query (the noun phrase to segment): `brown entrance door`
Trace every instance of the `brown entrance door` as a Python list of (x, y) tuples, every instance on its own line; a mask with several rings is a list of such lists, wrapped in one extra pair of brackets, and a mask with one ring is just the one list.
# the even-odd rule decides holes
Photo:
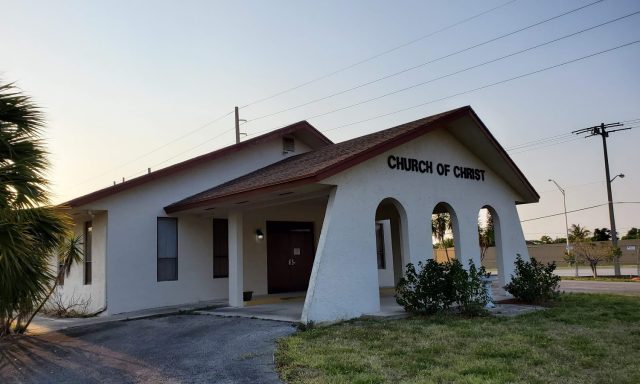
[(312, 222), (281, 222), (267, 221), (267, 248), (268, 292), (273, 293), (299, 291), (303, 291), (307, 289), (314, 258), (314, 239)]

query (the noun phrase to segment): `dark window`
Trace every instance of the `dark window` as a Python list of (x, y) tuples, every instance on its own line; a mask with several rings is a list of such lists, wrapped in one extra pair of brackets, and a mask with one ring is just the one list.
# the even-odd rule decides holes
[(228, 219), (213, 219), (213, 278), (221, 278), (228, 277), (229, 274), (228, 269), (229, 264), (228, 253)]
[(64, 264), (60, 261), (58, 261), (57, 266), (57, 273), (58, 285), (62, 286), (64, 285), (65, 277), (64, 268)]
[(169, 281), (178, 280), (178, 245), (177, 218), (158, 217), (157, 222), (157, 281)]
[(386, 269), (385, 260), (385, 255), (384, 236), (383, 225), (380, 223), (376, 223), (375, 228), (376, 239), (376, 243), (377, 259), (378, 269)]
[(283, 153), (294, 152), (295, 152), (295, 143), (294, 138), (290, 137), (283, 137)]
[(87, 285), (92, 283), (92, 221), (87, 221), (89, 222), (85, 222), (84, 235), (84, 284)]

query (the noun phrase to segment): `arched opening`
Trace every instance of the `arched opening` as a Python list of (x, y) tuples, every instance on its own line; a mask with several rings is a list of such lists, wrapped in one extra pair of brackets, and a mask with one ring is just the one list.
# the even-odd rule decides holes
[(455, 259), (460, 259), (458, 242), (459, 240), (459, 233), (458, 220), (455, 211), (448, 203), (440, 202), (433, 209), (431, 221), (433, 250), (433, 256), (436, 261), (441, 262), (446, 262)]
[(376, 255), (377, 261), (379, 288), (394, 288), (403, 274), (404, 267), (408, 262), (403, 254), (403, 243), (405, 236), (406, 214), (404, 209), (398, 201), (392, 198), (385, 198), (379, 204), (376, 210), (375, 219)]
[(492, 273), (493, 276), (498, 276), (503, 282), (503, 264), (502, 245), (500, 225), (500, 219), (495, 209), (489, 205), (485, 205), (480, 210), (478, 216), (478, 237), (480, 249), (480, 257), (481, 265), (485, 267), (487, 271)]

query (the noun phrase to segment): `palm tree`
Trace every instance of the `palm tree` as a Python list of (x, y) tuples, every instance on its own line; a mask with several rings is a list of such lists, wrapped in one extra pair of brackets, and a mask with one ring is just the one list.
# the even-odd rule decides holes
[(39, 305), (31, 314), (31, 315), (21, 328), (22, 331), (26, 330), (37, 313), (39, 312), (58, 286), (63, 277), (69, 275), (72, 265), (81, 263), (83, 260), (84, 253), (81, 249), (81, 236), (65, 238), (59, 246), (57, 257), (58, 266), (60, 266), (53, 284), (45, 297), (41, 300)]
[(447, 212), (443, 213), (439, 213), (432, 215), (432, 232), (434, 237), (435, 237), (441, 248), (444, 248), (447, 260), (447, 261), (451, 261), (448, 254), (448, 249), (444, 245), (444, 241), (447, 231), (452, 229), (452, 224), (450, 214)]
[(11, 333), (13, 323), (17, 332), (24, 332), (23, 322), (30, 317), (37, 305), (46, 295), (54, 277), (51, 272), (50, 255), (62, 242), (71, 227), (71, 220), (62, 208), (50, 206), (45, 172), (48, 166), (43, 142), (40, 137), (43, 126), (42, 114), (36, 106), (12, 84), (0, 84), (0, 336)]
[(591, 234), (591, 231), (583, 227), (578, 224), (572, 224), (569, 231), (569, 240), (572, 242), (576, 242), (583, 241), (588, 240)]

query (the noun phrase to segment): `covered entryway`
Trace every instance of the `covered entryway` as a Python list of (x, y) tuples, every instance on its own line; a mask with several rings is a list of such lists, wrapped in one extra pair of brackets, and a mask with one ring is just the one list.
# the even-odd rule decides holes
[[(392, 292), (381, 298), (380, 286), (391, 290), (408, 262), (416, 265), (432, 257), (429, 225), (432, 214), (449, 213), (456, 255), (466, 266), (469, 262), (480, 263), (477, 215), (479, 207), (489, 205), (499, 212), (501, 228), (510, 228), (502, 240), (503, 276), (511, 276), (515, 255), (528, 255), (515, 204), (536, 202), (540, 197), (469, 106), (447, 112), (292, 156), (221, 184), (165, 207), (167, 214), (202, 215), (228, 219), (229, 259), (228, 295), (232, 312), (254, 312), (248, 308), (264, 295), (288, 295), (279, 301), (291, 304), (291, 297), (300, 297), (306, 292), (300, 318), (303, 323), (332, 322), (380, 312), (387, 301), (393, 303)], [(313, 222), (313, 228), (267, 224), (274, 221), (289, 222)], [(316, 231), (311, 247), (304, 236), (294, 231)], [(255, 302), (244, 304), (243, 292), (253, 292)], [(297, 301), (295, 308), (286, 306), (297, 318), (301, 301)], [(314, 242), (318, 248), (314, 256), (305, 257), (307, 250), (313, 255)], [(377, 239), (374, 224), (379, 224)]]
[(305, 291), (307, 288), (313, 264), (315, 250), (314, 243), (313, 222), (297, 222), (267, 221), (267, 247), (268, 293), (276, 293), (300, 291)]

